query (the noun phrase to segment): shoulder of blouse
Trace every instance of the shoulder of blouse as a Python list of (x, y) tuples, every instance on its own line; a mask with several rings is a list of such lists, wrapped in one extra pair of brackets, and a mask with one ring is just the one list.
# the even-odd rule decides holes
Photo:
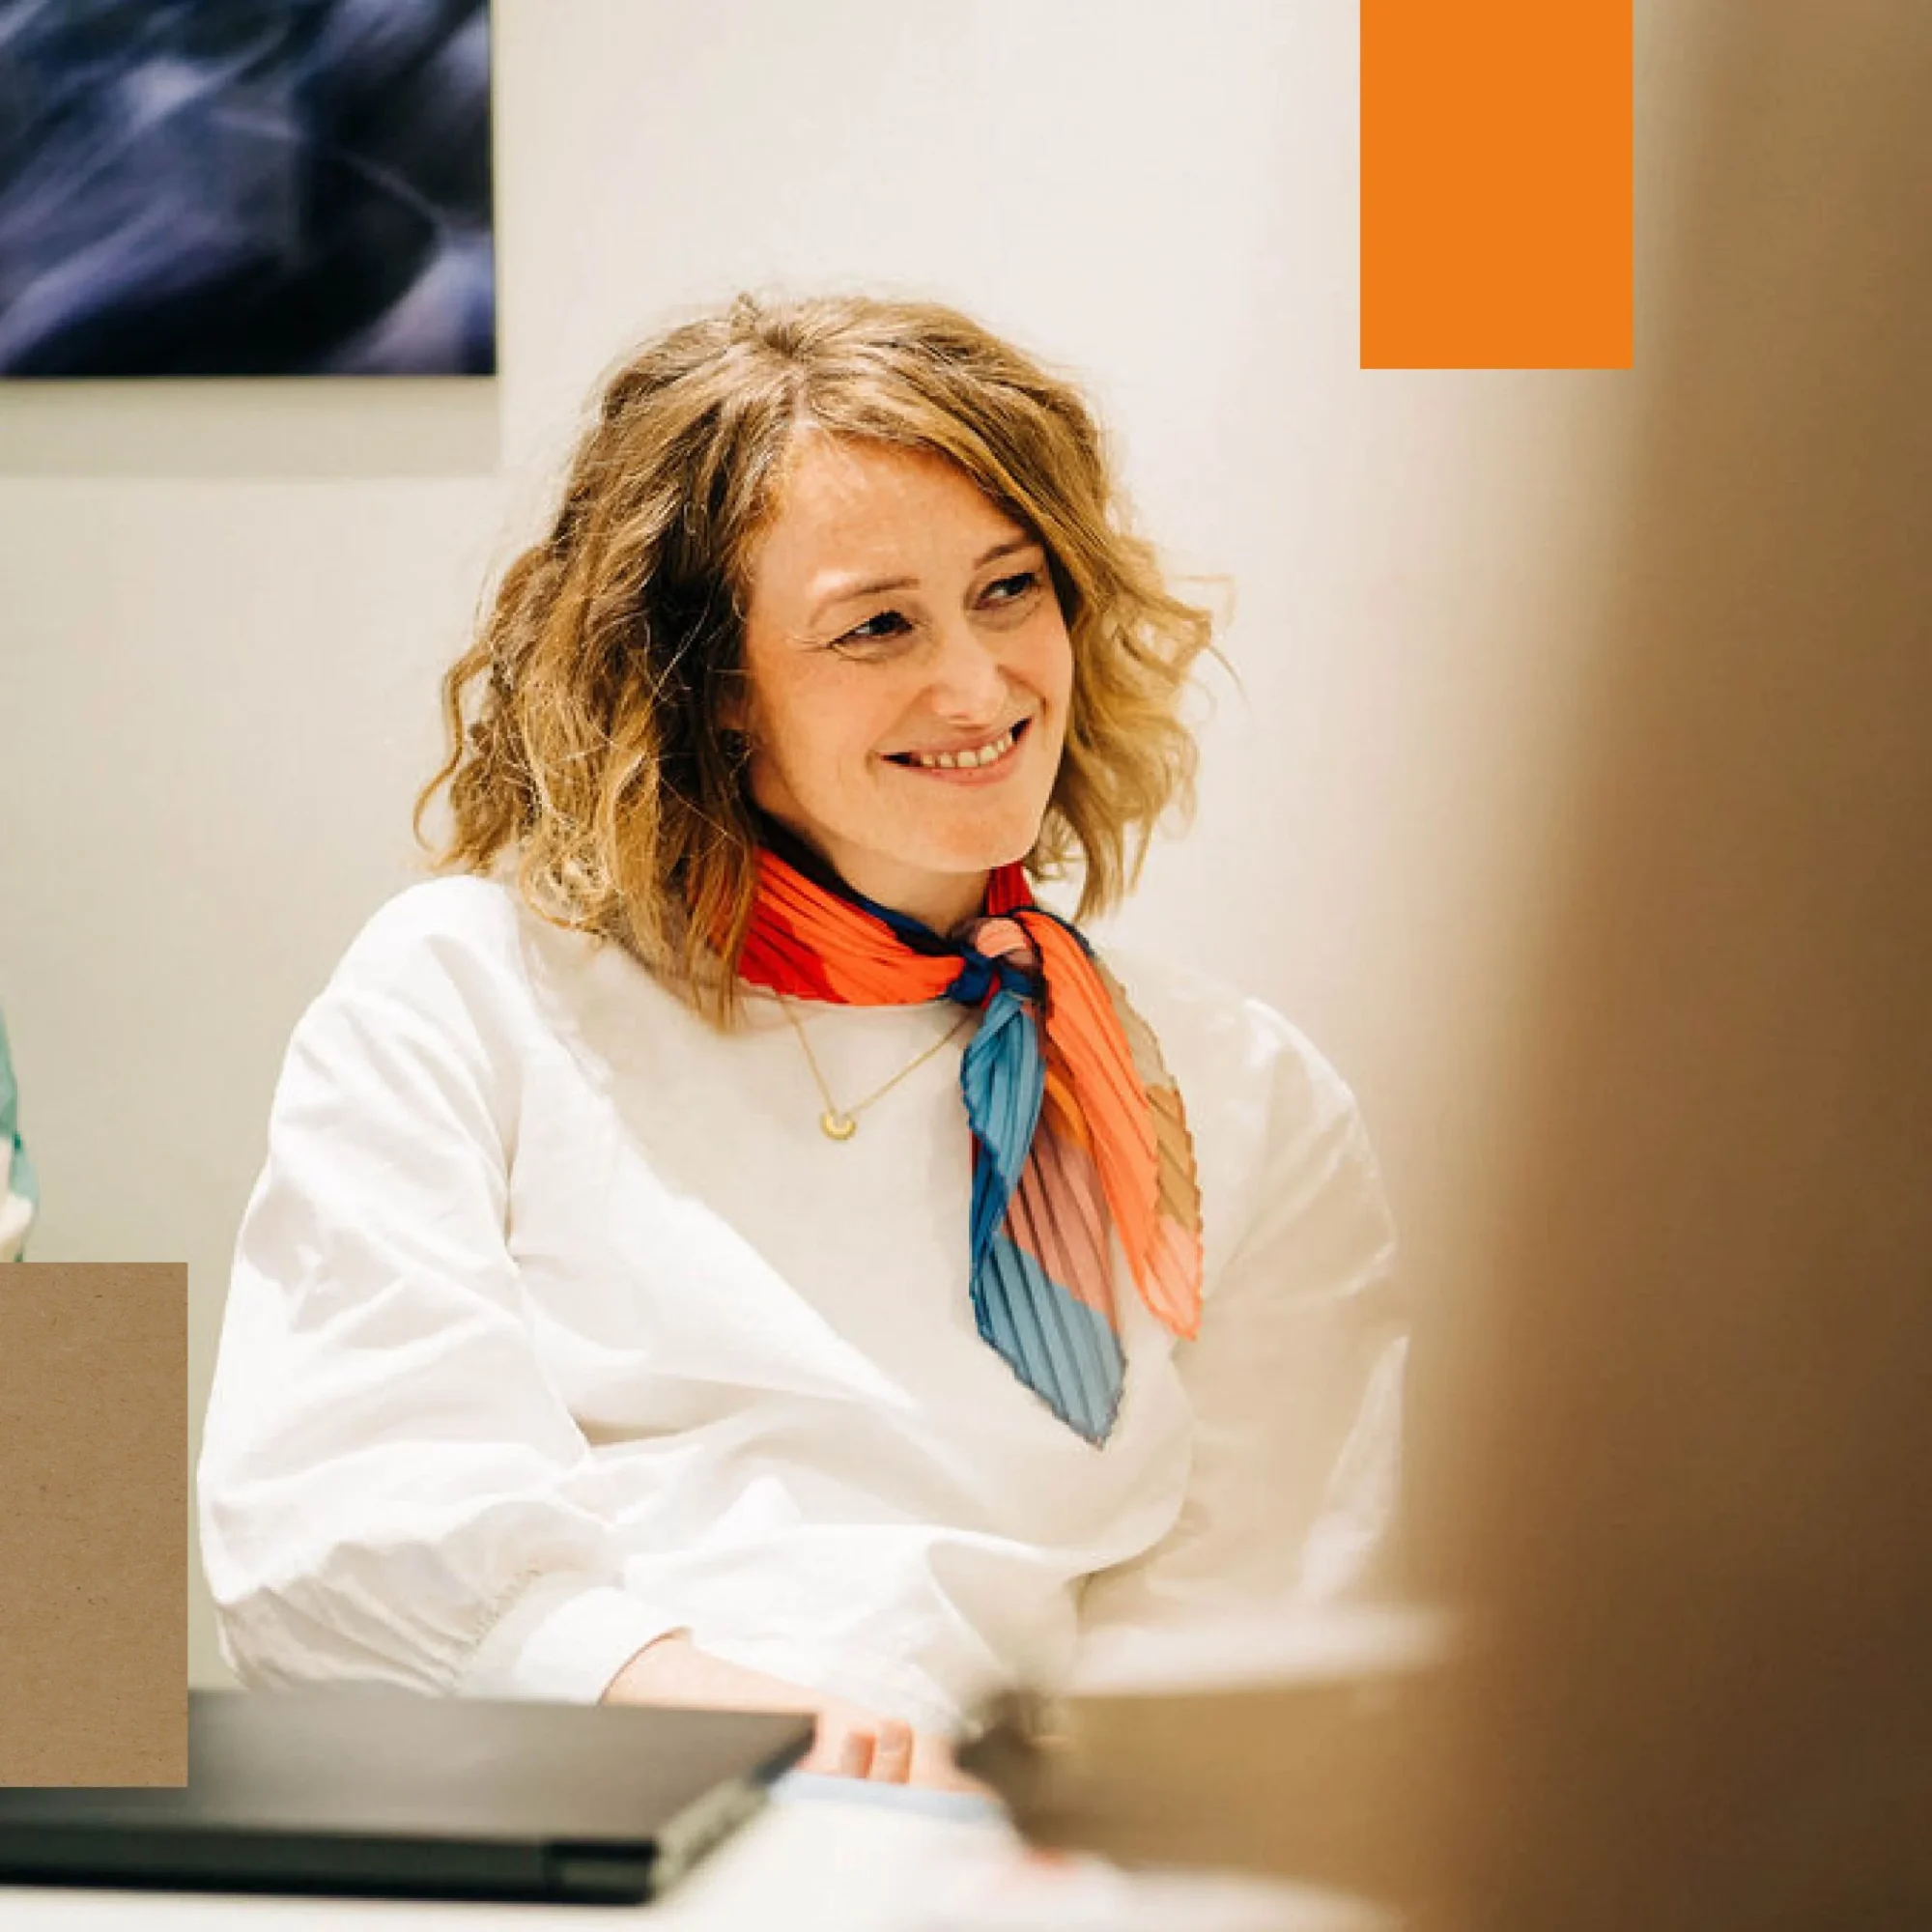
[(359, 1013), (364, 1026), (404, 1018), (447, 1040), (481, 1041), (494, 1056), (523, 1057), (539, 1043), (571, 1046), (617, 1026), (629, 1037), (647, 1014), (650, 1028), (669, 1027), (702, 1039), (710, 1035), (694, 1013), (618, 945), (550, 923), (528, 908), (511, 880), (455, 873), (408, 886), (377, 908), (348, 947), (311, 1012)]
[(380, 905), (357, 932), (343, 956), (337, 975), (384, 974), (458, 952), (508, 960), (519, 947), (524, 913), (514, 888), (496, 878), (457, 873), (431, 878), (407, 887)]
[(517, 1058), (536, 1012), (525, 913), (513, 886), (474, 875), (449, 875), (413, 883), (380, 905), (355, 934), (296, 1029), (291, 1058), (300, 1059), (302, 1048), (363, 1051), (374, 1040), (480, 1064)]
[(376, 909), (351, 942), (331, 977), (328, 992), (336, 997), (363, 992), (430, 997), (445, 987), (487, 1005), (506, 999), (520, 1006), (594, 967), (601, 954), (616, 952), (589, 935), (551, 924), (526, 907), (513, 883), (497, 877), (454, 873), (421, 881), (399, 892)]

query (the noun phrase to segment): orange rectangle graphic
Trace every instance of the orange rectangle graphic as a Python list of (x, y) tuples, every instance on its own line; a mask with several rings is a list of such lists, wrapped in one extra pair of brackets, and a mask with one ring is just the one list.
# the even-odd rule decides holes
[(1370, 368), (1629, 368), (1633, 352), (1633, 0), (1361, 0), (1361, 367)]

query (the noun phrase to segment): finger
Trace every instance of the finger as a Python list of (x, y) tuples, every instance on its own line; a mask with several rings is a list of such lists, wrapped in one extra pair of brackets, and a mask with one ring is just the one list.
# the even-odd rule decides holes
[(798, 1768), (804, 1771), (822, 1776), (842, 1776), (841, 1755), (847, 1737), (846, 1727), (823, 1711), (816, 1714), (812, 1745)]
[(863, 1779), (869, 1776), (875, 1749), (875, 1740), (871, 1731), (855, 1729), (845, 1733), (839, 1747), (837, 1775)]
[(869, 1776), (872, 1780), (904, 1783), (910, 1780), (914, 1750), (914, 1736), (910, 1725), (900, 1719), (881, 1719), (874, 1747)]

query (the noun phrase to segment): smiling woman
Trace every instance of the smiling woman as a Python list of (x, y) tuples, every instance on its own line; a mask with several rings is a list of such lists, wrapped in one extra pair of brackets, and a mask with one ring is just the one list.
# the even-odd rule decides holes
[(1287, 1021), (1229, 987), (1100, 949), (1033, 896), (1035, 880), (1077, 876), (1081, 919), (1119, 900), (1163, 813), (1187, 804), (1196, 751), (1176, 708), (1210, 630), (1122, 521), (1097, 429), (1076, 390), (961, 315), (933, 305), (839, 298), (768, 306), (747, 298), (652, 341), (609, 381), (547, 535), (510, 566), (479, 639), (445, 680), (450, 754), (422, 802), (448, 791), (442, 871), (380, 910), (296, 1032), (238, 1256), (200, 1472), (204, 1553), (230, 1662), (250, 1683), (362, 1675), (459, 1692), (809, 1708), (821, 1719), (817, 1767), (891, 1780), (952, 1778), (948, 1748), (994, 1689), (1064, 1682), (1086, 1651), (1231, 1613), (1266, 1614), (1365, 1586), (1390, 1526), (1405, 1330), (1377, 1168), (1348, 1089)]

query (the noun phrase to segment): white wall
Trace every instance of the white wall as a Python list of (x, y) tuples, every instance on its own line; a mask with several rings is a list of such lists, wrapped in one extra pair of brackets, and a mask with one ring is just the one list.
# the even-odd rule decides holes
[[(359, 921), (410, 874), (409, 807), (438, 747), (434, 686), (488, 577), (527, 525), (588, 385), (626, 342), (680, 308), (750, 286), (863, 285), (950, 298), (1087, 378), (1119, 436), (1143, 518), (1181, 565), (1234, 579), (1241, 695), (1217, 674), (1198, 830), (1157, 855), (1122, 928), (1247, 983), (1298, 1019), (1356, 1084), (1378, 1131), (1424, 1294), (1459, 1236), (1460, 1152), (1497, 1097), (1484, 1067), (1510, 1024), (1512, 933), (1535, 883), (1546, 787), (1582, 648), (1563, 600), (1632, 413), (1628, 377), (1581, 374), (1366, 374), (1357, 369), (1355, 11), (1341, 0), (1221, 0), (1212, 10), (1093, 0), (916, 7), (881, 0), (711, 9), (656, 0), (498, 0), (497, 133), (503, 377), (489, 384), (99, 384), (0, 394), (0, 977), (46, 1204), (39, 1258), (187, 1260), (197, 1411), (213, 1366), (227, 1260), (286, 1033)], [(1668, 173), (1686, 25), (1641, 17), (1640, 218)], [(221, 1675), (198, 1583), (190, 1662), (198, 1682)]]

